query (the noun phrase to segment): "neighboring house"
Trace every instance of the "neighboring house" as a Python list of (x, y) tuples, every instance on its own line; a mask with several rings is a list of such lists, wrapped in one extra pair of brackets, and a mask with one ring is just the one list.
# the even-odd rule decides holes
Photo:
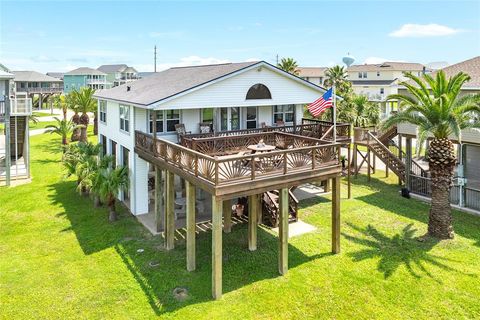
[(317, 85), (322, 86), (323, 86), (325, 79), (325, 71), (329, 68), (325, 67), (298, 67), (297, 70), (299, 72), (298, 76), (303, 79)]
[(0, 132), (0, 185), (10, 185), (13, 179), (16, 182), (27, 181), (30, 176), (30, 161), (28, 120), (32, 112), (32, 103), (26, 92), (22, 92), (16, 93), (14, 89), (14, 80), (15, 74), (11, 73), (2, 65), (0, 65), (0, 121), (3, 125), (3, 129)]
[(387, 102), (385, 98), (389, 95), (398, 93), (398, 83), (406, 79), (404, 75), (405, 72), (411, 72), (418, 76), (429, 70), (426, 67), (419, 63), (393, 62), (385, 62), (378, 64), (374, 64), (352, 65), (347, 69), (349, 80), (352, 84), (353, 91), (357, 94), (366, 95), (370, 101), (379, 103), (381, 108), (381, 118), (385, 118), (389, 116), (391, 112), (395, 110), (396, 106), (396, 102)]
[(113, 65), (103, 65), (96, 69), (105, 73), (107, 82), (114, 84), (111, 86), (115, 87), (133, 81), (138, 80), (138, 74), (137, 70), (132, 67), (130, 67), (125, 64), (117, 64)]
[[(178, 141), (175, 125), (183, 123), (187, 132), (200, 133), (200, 123), (207, 124), (217, 132), (222, 131), (273, 126), (279, 121), (287, 125), (302, 123), (303, 106), (317, 99), (325, 90), (277, 68), (265, 62), (247, 62), (200, 66), (171, 68), (123, 86), (97, 91), (95, 95), (99, 101), (99, 141), (104, 144), (107, 153), (116, 155), (117, 162), (129, 166), (131, 171), (131, 191), (126, 197), (132, 214), (139, 215), (149, 212), (149, 202), (147, 178), (149, 170), (149, 164), (135, 153), (135, 130), (151, 134), (154, 127), (159, 138), (174, 142)], [(156, 121), (152, 119), (154, 110), (158, 111)]]
[(89, 87), (93, 89), (107, 89), (112, 87), (112, 83), (107, 81), (107, 74), (101, 71), (91, 68), (86, 67), (82, 67), (68, 72), (64, 74), (63, 78), (64, 84), (64, 92), (69, 93), (74, 90), (78, 90), (84, 87)]
[(61, 94), (63, 91), (63, 84), (62, 80), (34, 71), (11, 71), (15, 75), (14, 82), (14, 89), (17, 94), (22, 93), (30, 98), (34, 101), (35, 95), (37, 98), (35, 104), (40, 109), (47, 100), (52, 96), (56, 94)]
[(64, 73), (62, 72), (47, 72), (46, 74), (51, 77), (56, 78), (63, 81), (63, 79)]
[[(460, 179), (456, 179), (456, 186), (452, 189), (451, 198), (452, 203), (474, 209), (480, 211), (480, 132), (472, 129), (462, 131), (462, 140), (460, 145), (457, 141), (458, 163), (456, 171), (456, 176)], [(462, 71), (470, 75), (471, 79), (462, 87), (461, 96), (469, 94), (476, 94), (480, 93), (480, 56), (449, 66), (443, 69), (447, 77), (451, 77)], [(429, 180), (424, 178), (413, 175), (409, 186), (412, 191), (426, 196), (430, 196)], [(398, 133), (406, 139), (417, 138), (417, 127), (409, 124), (398, 124)], [(401, 94), (409, 94), (405, 87), (399, 87), (397, 91)], [(432, 72), (432, 76), (435, 76), (436, 72)], [(453, 136), (452, 140), (457, 140)], [(480, 122), (480, 119), (475, 120)]]

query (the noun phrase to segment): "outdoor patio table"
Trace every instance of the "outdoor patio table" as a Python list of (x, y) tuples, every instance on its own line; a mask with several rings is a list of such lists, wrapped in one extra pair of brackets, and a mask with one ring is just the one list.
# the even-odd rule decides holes
[(250, 145), (246, 148), (253, 151), (253, 153), (260, 152), (265, 152), (272, 151), (276, 149), (276, 146), (270, 145), (265, 145), (261, 146), (255, 145)]

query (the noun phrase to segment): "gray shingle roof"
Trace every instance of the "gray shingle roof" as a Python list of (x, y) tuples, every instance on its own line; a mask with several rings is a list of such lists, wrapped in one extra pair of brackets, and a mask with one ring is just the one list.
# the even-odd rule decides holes
[(123, 72), (128, 66), (125, 64), (115, 64), (111, 65), (103, 65), (97, 68), (97, 70), (102, 71), (100, 72), (108, 73)]
[[(94, 96), (101, 98), (132, 103), (142, 105), (148, 105), (159, 101), (200, 85), (204, 84), (222, 77), (245, 68), (260, 63), (258, 62), (244, 62), (242, 63), (231, 63), (211, 65), (170, 68), (170, 69), (160, 72), (130, 83), (109, 89), (102, 90), (98, 90)], [(131, 88), (127, 92), (127, 87)]]
[[(480, 87), (480, 56), (476, 56), (476, 57), (451, 65), (442, 69), (444, 72), (447, 78), (449, 78), (461, 72), (467, 73), (471, 78), (471, 80), (465, 83), (462, 88), (465, 89), (474, 89), (472, 88), (479, 89)], [(434, 77), (438, 71), (436, 71), (430, 74)], [(414, 84), (416, 83), (409, 79), (408, 83)]]
[(299, 73), (298, 76), (301, 77), (324, 77), (325, 73), (325, 71), (329, 68), (325, 67), (298, 67), (297, 69)]
[(47, 75), (58, 79), (63, 79), (64, 73), (62, 72), (47, 72)]
[(86, 67), (82, 67), (75, 69), (64, 74), (67, 75), (107, 75), (103, 72), (92, 68)]
[(12, 72), (15, 76), (14, 80), (17, 82), (61, 82), (61, 80), (35, 71), (12, 71)]

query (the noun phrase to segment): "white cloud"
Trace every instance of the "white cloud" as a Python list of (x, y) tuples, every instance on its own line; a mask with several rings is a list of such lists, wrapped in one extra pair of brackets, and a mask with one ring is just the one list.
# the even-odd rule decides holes
[(402, 25), (399, 29), (394, 31), (389, 34), (389, 36), (394, 37), (427, 37), (444, 36), (453, 35), (463, 31), (464, 30), (451, 28), (447, 26), (431, 23), (433, 24), (406, 24)]

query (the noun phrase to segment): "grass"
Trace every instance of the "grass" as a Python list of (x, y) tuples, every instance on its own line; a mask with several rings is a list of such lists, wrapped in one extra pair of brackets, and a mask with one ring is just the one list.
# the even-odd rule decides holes
[[(32, 122), (34, 121), (29, 121), (29, 128), (30, 130), (41, 129), (45, 128), (49, 125), (55, 125), (58, 123), (55, 121), (39, 121), (36, 123)], [(3, 122), (0, 125), (0, 130), (4, 130), (5, 127)]]
[[(269, 229), (260, 228), (258, 236), (258, 250), (250, 253), (247, 248), (247, 225), (235, 226), (231, 234), (224, 234), (224, 295), (221, 301), (211, 301), (211, 234), (203, 232), (197, 235), (197, 271), (187, 272), (185, 266), (185, 244), (183, 240), (177, 241), (175, 251), (165, 252), (162, 238), (152, 236), (132, 217), (121, 210), (121, 219), (111, 225), (108, 221), (106, 208), (92, 209), (92, 200), (76, 195), (74, 179), (63, 180), (59, 161), (61, 152), (59, 137), (46, 134), (32, 137), (32, 183), (7, 189), (0, 187), (0, 310), (0, 319), (40, 318), (45, 319), (109, 318), (116, 319), (151, 319), (159, 317), (167, 319), (372, 319), (472, 319), (480, 317), (480, 218), (454, 211), (456, 236), (455, 240), (439, 242), (431, 239), (421, 243), (415, 239), (426, 232), (428, 206), (423, 202), (400, 198), (394, 175), (386, 180), (379, 171), (369, 186), (362, 175), (353, 183), (353, 199), (342, 199), (342, 253), (335, 255), (330, 254), (330, 199), (301, 201), (300, 218), (317, 227), (317, 231), (289, 239), (289, 273), (281, 278), (277, 271), (277, 238)], [(174, 287), (187, 287), (190, 297), (181, 303), (172, 297)], [(342, 183), (342, 193), (346, 196), (346, 185)], [(149, 262), (159, 263), (157, 267), (150, 267)]]

